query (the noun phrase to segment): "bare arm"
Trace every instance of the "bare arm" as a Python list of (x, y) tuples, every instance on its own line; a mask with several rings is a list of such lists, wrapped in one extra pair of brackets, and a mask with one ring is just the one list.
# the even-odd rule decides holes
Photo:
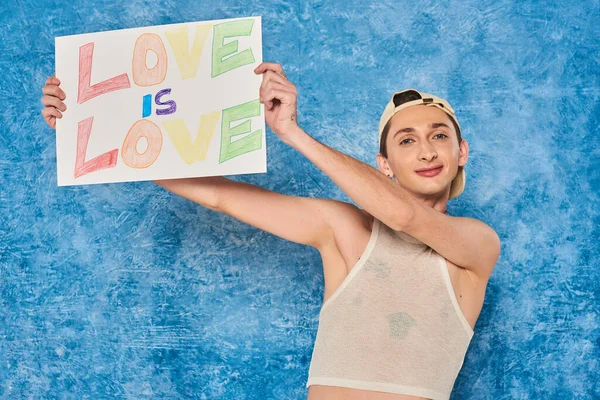
[(215, 211), (221, 212), (243, 222), (287, 240), (321, 249), (334, 243), (333, 230), (335, 226), (342, 224), (341, 220), (356, 221), (362, 224), (362, 219), (356, 219), (361, 212), (352, 205), (328, 199), (299, 197), (280, 194), (248, 183), (234, 181), (223, 177), (205, 177), (154, 181), (163, 188)]
[[(152, 181), (167, 190), (210, 209), (227, 214), (241, 221), (285, 239), (301, 244), (309, 245), (320, 250), (334, 246), (339, 242), (344, 245), (346, 231), (365, 225), (365, 218), (358, 208), (353, 205), (333, 200), (282, 195), (254, 185), (235, 181), (220, 177), (207, 177), (159, 180)], [(59, 88), (60, 80), (50, 77), (42, 90), (43, 94), (42, 103), (46, 106), (42, 113), (49, 126), (55, 128), (55, 120), (61, 117), (66, 108), (62, 101), (67, 95)]]
[(153, 180), (154, 183), (171, 192), (185, 198), (193, 201), (209, 209), (217, 211), (217, 206), (216, 191), (217, 187), (228, 181), (228, 179), (223, 177), (202, 177), (198, 178), (169, 179), (161, 180)]
[(263, 74), (263, 80), (260, 91), (260, 100), (265, 106), (265, 119), (270, 127), (279, 137), (282, 141), (300, 152), (327, 175), (357, 204), (386, 225), (397, 230), (402, 230), (405, 221), (410, 217), (412, 201), (416, 201), (406, 189), (390, 180), (386, 175), (367, 164), (327, 146), (313, 138), (300, 128), (296, 120), (297, 96), (297, 87), (286, 78), (281, 65), (263, 62), (253, 71), (258, 74)]
[(501, 243), (498, 235), (493, 228), (483, 222), (476, 219), (463, 217), (456, 217), (445, 215), (429, 207), (418, 205), (412, 216), (405, 225), (404, 231), (427, 245), (453, 263), (463, 268), (471, 271), (487, 282), (499, 258), (501, 249)]

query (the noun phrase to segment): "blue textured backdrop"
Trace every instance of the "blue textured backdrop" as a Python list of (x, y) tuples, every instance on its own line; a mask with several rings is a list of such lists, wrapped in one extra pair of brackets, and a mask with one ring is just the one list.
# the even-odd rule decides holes
[[(450, 214), (479, 218), (498, 230), (503, 251), (491, 280), (477, 330), (452, 394), (455, 399), (561, 398), (600, 398), (600, 272), (598, 263), (600, 163), (600, 6), (599, 2), (432, 1), (243, 1), (24, 1), (0, 4), (0, 93), (3, 105), (0, 110), (0, 397), (7, 399), (199, 398), (250, 399), (303, 399), (323, 291), (322, 268), (317, 250), (290, 243), (171, 194), (149, 182), (57, 188), (55, 136), (41, 117), (40, 88), (54, 69), (54, 36), (190, 21), (257, 15), (263, 16), (264, 60), (281, 62), (299, 91), (299, 120), (304, 129), (319, 140), (375, 166), (378, 117), (393, 90), (413, 87), (447, 98), (455, 108), (471, 150), (464, 194), (449, 203)], [(283, 193), (350, 201), (326, 175), (268, 131), (268, 174), (233, 177)]]

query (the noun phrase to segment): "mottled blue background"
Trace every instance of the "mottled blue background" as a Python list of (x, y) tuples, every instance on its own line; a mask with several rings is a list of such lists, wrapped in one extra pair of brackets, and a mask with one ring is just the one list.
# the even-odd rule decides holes
[[(600, 273), (598, 260), (600, 164), (600, 2), (420, 1), (155, 1), (24, 1), (0, 4), (0, 98), (0, 397), (4, 399), (180, 399), (303, 399), (323, 293), (322, 268), (318, 251), (283, 240), (178, 197), (148, 182), (57, 188), (55, 136), (40, 116), (41, 87), (54, 69), (54, 36), (190, 21), (262, 15), (264, 33), (264, 60), (281, 62), (299, 91), (299, 120), (304, 129), (319, 140), (375, 166), (378, 116), (394, 90), (412, 87), (447, 98), (455, 108), (470, 148), (466, 191), (449, 205), (450, 214), (479, 218), (494, 227), (502, 240), (502, 253), (491, 280), (473, 341), (453, 393), (453, 399), (541, 399), (600, 398)], [(322, 172), (268, 130), (268, 173), (233, 177), (286, 194), (349, 200)]]

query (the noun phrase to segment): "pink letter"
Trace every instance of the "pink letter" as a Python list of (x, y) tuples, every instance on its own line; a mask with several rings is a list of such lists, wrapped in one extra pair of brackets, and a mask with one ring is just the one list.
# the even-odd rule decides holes
[(80, 47), (79, 58), (79, 73), (78, 96), (77, 104), (81, 104), (93, 98), (109, 92), (131, 87), (127, 74), (125, 73), (91, 86), (92, 61), (93, 57), (94, 43), (92, 42)]
[(107, 152), (86, 162), (85, 159), (94, 116), (86, 119), (78, 123), (78, 127), (77, 150), (74, 174), (74, 178), (102, 169), (115, 167), (117, 161), (118, 149)]

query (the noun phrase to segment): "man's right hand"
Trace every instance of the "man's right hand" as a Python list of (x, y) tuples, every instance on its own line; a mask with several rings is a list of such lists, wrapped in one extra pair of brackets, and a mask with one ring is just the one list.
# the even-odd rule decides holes
[(51, 128), (55, 129), (56, 125), (56, 118), (62, 118), (62, 112), (66, 111), (66, 105), (62, 102), (67, 97), (63, 90), (59, 88), (60, 80), (54, 76), (47, 78), (46, 84), (42, 89), (43, 96), (41, 100), (45, 107), (42, 111), (42, 115), (47, 123)]

